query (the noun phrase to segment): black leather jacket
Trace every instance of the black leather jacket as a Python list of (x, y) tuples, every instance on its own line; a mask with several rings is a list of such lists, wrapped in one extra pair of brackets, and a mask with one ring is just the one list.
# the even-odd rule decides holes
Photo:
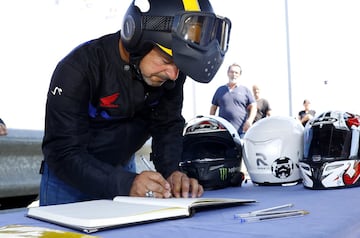
[(76, 48), (58, 64), (52, 76), (47, 99), (45, 125), (45, 133), (42, 147), (45, 158), (50, 170), (67, 183), (95, 198), (111, 198), (117, 195), (128, 195), (133, 181), (136, 174), (123, 170), (121, 165), (126, 164), (131, 156), (152, 136), (152, 158), (157, 169), (166, 178), (177, 169), (182, 150), (182, 133), (184, 125), (184, 119), (181, 114), (183, 98), (183, 85), (185, 81), (185, 75), (181, 74), (175, 82), (170, 81), (158, 88), (152, 88), (145, 85), (142, 80), (136, 79), (133, 71), (120, 57), (118, 42), (120, 37), (120, 31), (85, 43)]

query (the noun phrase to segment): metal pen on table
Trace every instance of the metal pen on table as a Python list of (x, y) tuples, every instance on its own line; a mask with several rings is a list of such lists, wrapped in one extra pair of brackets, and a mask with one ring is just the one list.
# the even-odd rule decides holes
[(292, 207), (294, 205), (290, 203), (288, 204), (286, 204), (278, 206), (268, 208), (254, 211), (250, 212), (251, 213), (253, 214), (265, 212), (277, 210), (284, 208)]
[(291, 207), (294, 205), (290, 203), (291, 204), (286, 204), (278, 206), (268, 208), (254, 211), (246, 213), (235, 214), (234, 217), (235, 218), (241, 218), (246, 217), (263, 214), (263, 213), (267, 213), (269, 215), (273, 213), (276, 214), (285, 212), (285, 213), (289, 211), (295, 211), (297, 210), (278, 211), (279, 209)]
[(297, 210), (293, 209), (295, 210), (291, 210), (275, 211), (267, 211), (259, 213), (253, 213), (235, 214), (234, 217), (235, 219), (239, 219), (243, 218), (254, 217), (266, 216), (273, 215), (289, 214), (300, 211), (302, 210)]
[(308, 214), (309, 214), (309, 212), (304, 210), (297, 210), (299, 211), (285, 213), (277, 214), (266, 215), (256, 216), (241, 218), (239, 220), (240, 223), (257, 222), (275, 219), (280, 219), (296, 217), (301, 216)]

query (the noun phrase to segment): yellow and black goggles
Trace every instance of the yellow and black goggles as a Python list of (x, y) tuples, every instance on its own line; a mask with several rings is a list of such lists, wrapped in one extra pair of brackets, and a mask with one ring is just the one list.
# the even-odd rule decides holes
[(180, 12), (173, 17), (171, 16), (143, 16), (142, 22), (144, 30), (166, 32), (172, 33), (173, 37), (180, 39), (192, 46), (201, 50), (206, 50), (212, 42), (217, 41), (218, 44), (223, 55), (227, 51), (229, 42), (231, 25), (231, 21), (225, 17), (221, 17), (209, 12), (189, 11), (184, 12)]
[(224, 53), (228, 50), (228, 47), (230, 35), (231, 23), (228, 18), (220, 17), (212, 13), (196, 12), (185, 12), (175, 16), (172, 31), (177, 37), (181, 38), (189, 44), (194, 47), (201, 49), (206, 49), (213, 41), (217, 41), (221, 51)]

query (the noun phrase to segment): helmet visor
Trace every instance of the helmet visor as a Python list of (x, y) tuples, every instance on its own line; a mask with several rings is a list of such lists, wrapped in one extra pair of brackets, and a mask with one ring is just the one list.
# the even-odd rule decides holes
[(316, 127), (310, 128), (308, 132), (305, 134), (304, 153), (304, 157), (309, 159), (314, 162), (324, 162), (329, 161), (342, 160), (348, 158), (350, 149), (351, 141), (351, 131), (347, 130), (339, 130), (328, 124), (329, 125), (323, 125), (322, 128)]
[(226, 52), (228, 48), (231, 25), (230, 19), (217, 16), (213, 13), (193, 12), (185, 12), (175, 16), (175, 22), (173, 32), (180, 38), (192, 46), (199, 49), (206, 49), (213, 41), (217, 41), (220, 47), (221, 52), (224, 53)]

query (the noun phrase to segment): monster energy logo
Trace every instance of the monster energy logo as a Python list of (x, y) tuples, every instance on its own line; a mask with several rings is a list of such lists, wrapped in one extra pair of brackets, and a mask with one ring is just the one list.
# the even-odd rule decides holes
[(220, 168), (219, 171), (220, 175), (220, 179), (223, 181), (227, 179), (228, 173), (228, 169), (226, 168)]

